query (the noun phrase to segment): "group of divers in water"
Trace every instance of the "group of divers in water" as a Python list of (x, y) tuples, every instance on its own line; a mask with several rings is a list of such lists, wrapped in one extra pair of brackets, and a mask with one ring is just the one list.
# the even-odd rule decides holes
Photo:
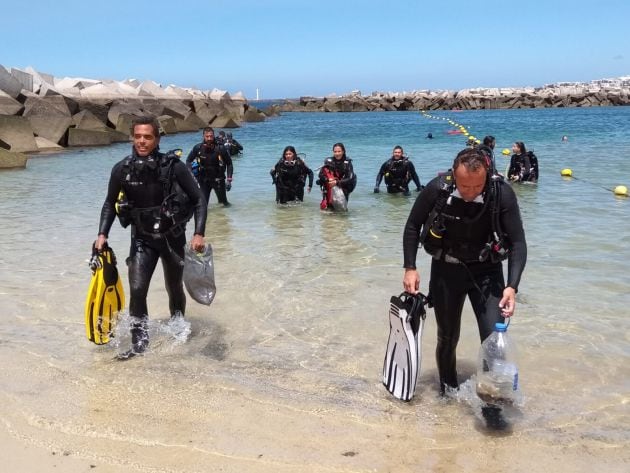
[[(418, 193), (403, 231), (404, 291), (414, 301), (420, 296), (420, 276), (416, 266), (417, 249), (421, 246), (432, 258), (427, 303), (434, 308), (438, 338), (436, 352), (440, 391), (444, 393), (458, 387), (455, 352), (459, 338), (463, 305), (468, 296), (476, 316), (481, 342), (493, 332), (495, 324), (514, 314), (515, 298), (527, 258), (527, 246), (516, 195), (509, 182), (536, 182), (538, 178), (538, 161), (522, 142), (514, 143), (510, 166), (506, 177), (497, 172), (494, 157), (495, 138), (488, 136), (480, 144), (466, 147), (457, 154), (451, 168), (422, 186), (414, 166), (400, 146), (394, 147), (392, 155), (379, 169), (374, 188), (377, 193), (384, 178), (388, 193), (410, 195), (409, 184), (413, 181)], [(192, 148), (185, 161), (180, 160), (181, 153), (159, 151), (159, 124), (151, 117), (139, 117), (132, 125), (132, 153), (113, 166), (101, 215), (94, 252), (108, 251), (107, 240), (114, 221), (118, 218), (123, 227), (131, 226), (131, 247), (127, 261), (130, 294), (129, 305), (131, 348), (118, 358), (126, 359), (145, 352), (149, 345), (147, 293), (158, 260), (162, 260), (171, 321), (183, 320), (186, 304), (183, 282), (183, 263), (186, 246), (197, 252), (204, 251), (207, 210), (210, 194), (214, 190), (220, 203), (228, 207), (227, 194), (233, 183), (232, 152), (216, 139), (212, 127), (203, 129), (203, 141)], [(331, 157), (325, 158), (316, 182), (322, 189), (322, 210), (335, 210), (339, 199), (347, 201), (358, 181), (343, 143), (334, 143)], [(303, 200), (305, 187), (310, 193), (315, 175), (293, 146), (287, 146), (270, 173), (276, 188), (276, 201), (281, 204)], [(392, 365), (384, 367), (384, 383), (396, 397), (409, 400), (413, 392), (402, 395), (400, 386), (390, 386), (392, 370), (398, 369)], [(409, 381), (410, 366), (402, 366), (397, 384)], [(194, 217), (193, 235), (188, 244), (185, 234), (187, 222)], [(491, 405), (487, 408), (488, 419), (500, 423)], [(508, 259), (506, 281), (501, 262)], [(115, 309), (122, 310), (119, 299)], [(417, 323), (413, 331), (418, 338)]]

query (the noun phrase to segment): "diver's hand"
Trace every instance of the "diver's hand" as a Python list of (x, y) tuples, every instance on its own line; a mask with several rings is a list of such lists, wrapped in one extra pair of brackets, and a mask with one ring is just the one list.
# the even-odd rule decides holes
[(205, 247), (205, 243), (204, 238), (203, 236), (198, 234), (194, 234), (190, 244), (191, 247), (194, 251), (199, 252), (203, 251)]
[(405, 291), (411, 294), (416, 294), (419, 292), (420, 278), (418, 271), (414, 269), (405, 268), (405, 271), (403, 281), (403, 286)]
[(380, 191), (378, 186), (375, 186), (373, 192), (375, 193), (379, 193)]
[(514, 313), (515, 307), (515, 290), (510, 287), (506, 287), (503, 291), (503, 296), (499, 303), (503, 317), (507, 318), (511, 317)]
[(307, 192), (310, 193), (312, 189), (312, 187), (310, 186), (307, 187)]
[(99, 234), (97, 239), (95, 242), (95, 248), (99, 251), (100, 251), (106, 246), (107, 242), (107, 238), (104, 234)]
[(338, 181), (334, 179), (333, 179), (328, 182), (328, 186), (331, 188), (338, 184)]

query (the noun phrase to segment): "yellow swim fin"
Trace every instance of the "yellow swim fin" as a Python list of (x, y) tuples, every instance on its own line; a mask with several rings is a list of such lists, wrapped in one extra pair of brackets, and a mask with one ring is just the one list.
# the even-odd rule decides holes
[(119, 311), (123, 309), (125, 304), (125, 297), (122, 283), (117, 270), (115, 254), (110, 247), (106, 246), (99, 252), (93, 248), (93, 254), (90, 263), (93, 273), (86, 300), (85, 311), (86, 334), (89, 340), (99, 345), (108, 343), (116, 324)]

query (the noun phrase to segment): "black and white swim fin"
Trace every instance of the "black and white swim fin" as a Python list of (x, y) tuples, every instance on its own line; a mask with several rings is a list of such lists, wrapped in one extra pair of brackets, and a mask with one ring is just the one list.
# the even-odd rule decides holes
[(389, 320), (390, 324), (390, 330), (383, 368), (383, 383), (389, 392), (398, 399), (405, 401), (410, 401), (414, 395), (421, 359), (421, 337), (426, 313), (425, 309), (426, 299), (422, 294), (413, 295), (408, 293), (404, 293), (399, 296), (392, 296), (390, 302)]

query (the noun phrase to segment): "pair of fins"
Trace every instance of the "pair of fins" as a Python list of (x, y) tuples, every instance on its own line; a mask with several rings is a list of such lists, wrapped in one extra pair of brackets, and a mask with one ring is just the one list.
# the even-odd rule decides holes
[(119, 313), (125, 306), (125, 296), (122, 284), (116, 265), (116, 258), (113, 250), (106, 244), (104, 248), (99, 251), (93, 245), (90, 266), (92, 274), (85, 305), (85, 316), (86, 334), (89, 340), (98, 345), (107, 344), (115, 327)]
[(392, 296), (390, 302), (389, 320), (390, 330), (383, 368), (383, 383), (387, 389), (395, 398), (405, 401), (410, 401), (414, 395), (421, 359), (421, 339), (426, 313), (425, 306), (427, 302), (426, 297), (420, 293), (415, 295), (404, 292), (399, 296)]

